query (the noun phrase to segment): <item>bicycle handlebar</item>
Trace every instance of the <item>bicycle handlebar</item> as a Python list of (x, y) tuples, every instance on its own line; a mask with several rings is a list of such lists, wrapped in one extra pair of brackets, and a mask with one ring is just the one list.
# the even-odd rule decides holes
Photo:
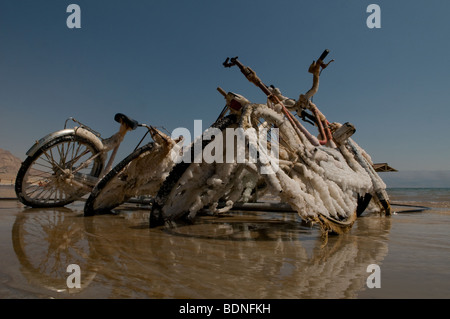
[(225, 90), (224, 91), (221, 87), (217, 87), (218, 92), (225, 97), (226, 97), (227, 94)]
[(227, 57), (224, 63), (223, 62), (224, 67), (231, 67), (237, 65), (246, 78), (251, 82), (261, 89), (267, 96), (271, 96), (271, 93), (267, 86), (265, 85), (251, 68), (243, 65), (238, 59), (238, 57), (231, 58)]
[(323, 62), (323, 61), (329, 53), (330, 51), (327, 49), (325, 49), (317, 61)]
[(135, 120), (121, 113), (117, 113), (114, 118), (115, 121), (121, 124), (126, 125), (129, 129), (134, 130), (137, 128), (138, 124), (139, 123)]

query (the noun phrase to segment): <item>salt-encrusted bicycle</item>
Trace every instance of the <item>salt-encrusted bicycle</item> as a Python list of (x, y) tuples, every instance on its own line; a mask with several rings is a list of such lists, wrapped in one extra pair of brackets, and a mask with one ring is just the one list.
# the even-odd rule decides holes
[[(302, 219), (319, 224), (326, 233), (331, 232), (341, 233), (349, 230), (357, 217), (370, 205), (370, 209), (390, 214), (390, 207), (385, 185), (373, 168), (371, 158), (349, 137), (356, 131), (351, 124), (330, 123), (311, 100), (318, 90), (320, 72), (329, 65), (323, 62), (328, 53), (327, 49), (308, 69), (313, 75), (313, 87), (305, 94), (301, 94), (297, 100), (284, 97), (279, 89), (265, 85), (251, 68), (244, 66), (237, 58), (227, 59), (224, 63), (225, 67), (238, 66), (247, 79), (261, 89), (268, 97), (267, 104), (253, 104), (240, 95), (226, 93), (227, 106), (213, 127), (206, 131), (201, 140), (203, 150), (211, 151), (210, 143), (214, 143), (215, 151), (222, 154), (223, 161), (190, 161), (177, 164), (163, 184), (156, 197), (150, 217), (150, 227), (183, 219), (193, 220), (198, 211), (206, 207), (213, 213), (221, 213), (231, 208), (236, 202), (247, 201), (260, 191), (277, 196), (299, 214)], [(227, 137), (227, 129), (233, 129), (244, 143), (240, 146), (226, 147), (227, 143), (223, 142), (223, 150), (214, 141), (218, 139), (224, 141)], [(303, 120), (311, 122), (318, 127), (319, 133), (318, 137), (312, 135), (299, 121), (293, 112)], [(246, 155), (244, 161), (236, 156), (239, 152)], [(274, 129), (275, 135), (265, 133)], [(225, 116), (227, 110), (230, 114)]]
[[(49, 134), (36, 142), (27, 153), (27, 157), (22, 164), (16, 177), (15, 190), (18, 198), (23, 204), (33, 207), (57, 207), (64, 206), (77, 200), (90, 193), (103, 176), (109, 177), (119, 171), (118, 167), (112, 169), (113, 163), (119, 147), (128, 131), (141, 127), (147, 128), (147, 132), (141, 140), (133, 153), (117, 165), (123, 167), (132, 162), (136, 165), (142, 163), (141, 158), (153, 157), (161, 160), (147, 168), (148, 175), (152, 175), (148, 171), (154, 168), (154, 173), (149, 179), (154, 178), (159, 183), (166, 170), (170, 169), (172, 165), (170, 159), (162, 162), (163, 158), (177, 143), (154, 127), (140, 123), (119, 112), (114, 118), (120, 125), (119, 131), (110, 137), (103, 139), (99, 133), (71, 117), (65, 121), (64, 129)], [(116, 188), (114, 199), (105, 199), (103, 203), (98, 205), (94, 202), (86, 214), (92, 214), (103, 210), (107, 207), (114, 206), (118, 201), (118, 197), (125, 199), (128, 194), (122, 189)], [(138, 148), (149, 132), (154, 141)], [(66, 127), (70, 121), (76, 123), (76, 127), (70, 128)], [(104, 178), (102, 185), (108, 184)]]

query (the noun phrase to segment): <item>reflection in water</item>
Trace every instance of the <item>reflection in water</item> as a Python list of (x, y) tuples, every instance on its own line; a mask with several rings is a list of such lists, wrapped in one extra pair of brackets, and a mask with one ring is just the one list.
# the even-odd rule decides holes
[(366, 268), (370, 263), (380, 264), (387, 253), (387, 241), (390, 228), (390, 218), (372, 216), (359, 218), (349, 234), (328, 238), (328, 244), (323, 248), (319, 230), (301, 224), (296, 214), (251, 212), (234, 212), (222, 217), (200, 216), (194, 225), (182, 225), (172, 228), (148, 229), (148, 211), (127, 209), (120, 210), (118, 215), (103, 215), (86, 218), (81, 216), (83, 212), (66, 209), (30, 209), (19, 214), (13, 229), (14, 249), (22, 265), (22, 272), (35, 285), (66, 293), (67, 265), (74, 263), (81, 266), (82, 289), (76, 290), (81, 298), (85, 295), (103, 298), (348, 298), (357, 297), (358, 292), (364, 289), (368, 275)]
[(22, 266), (22, 272), (30, 282), (54, 291), (60, 292), (64, 291), (75, 292), (75, 290), (67, 288), (66, 279), (71, 274), (66, 271), (69, 264), (78, 264), (84, 270), (80, 287), (86, 288), (95, 275), (95, 271), (89, 263), (90, 259), (95, 258), (94, 252), (90, 247), (84, 231), (84, 226), (80, 217), (73, 214), (72, 210), (65, 208), (52, 208), (50, 209), (27, 209), (18, 215), (12, 230), (13, 248)]

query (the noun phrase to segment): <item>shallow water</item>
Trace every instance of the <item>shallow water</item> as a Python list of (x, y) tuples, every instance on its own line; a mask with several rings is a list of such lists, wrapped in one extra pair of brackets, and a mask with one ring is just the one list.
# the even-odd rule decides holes
[[(395, 189), (389, 191), (392, 201), (408, 205), (420, 205), (432, 208), (419, 212), (412, 210), (410, 206), (393, 206), (399, 213), (389, 217), (370, 215), (360, 217), (347, 235), (330, 236), (325, 246), (318, 229), (303, 225), (295, 213), (235, 211), (223, 217), (200, 216), (195, 224), (169, 229), (163, 227), (148, 229), (148, 208), (125, 204), (115, 214), (87, 217), (82, 217), (83, 202), (77, 202), (65, 208), (53, 209), (29, 209), (15, 200), (0, 200), (0, 298), (206, 298), (210, 299), (257, 298), (295, 299), (304, 298), (450, 298), (450, 236), (450, 190), (419, 190)], [(66, 280), (71, 273), (66, 271), (69, 264), (80, 265), (81, 288), (68, 288)], [(381, 288), (367, 288), (367, 279), (370, 274), (366, 268), (371, 264), (380, 265)], [(0, 187), (0, 197), (7, 197), (12, 188)]]

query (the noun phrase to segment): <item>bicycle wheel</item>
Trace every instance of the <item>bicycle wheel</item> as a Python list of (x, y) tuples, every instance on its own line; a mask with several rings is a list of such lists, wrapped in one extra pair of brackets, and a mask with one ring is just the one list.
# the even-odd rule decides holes
[(154, 195), (158, 189), (162, 180), (161, 171), (157, 171), (150, 168), (151, 164), (159, 161), (161, 156), (161, 147), (152, 142), (134, 151), (118, 164), (96, 184), (85, 204), (84, 211), (84, 216), (90, 216), (95, 214), (107, 212), (125, 202), (132, 197), (142, 195)]
[[(194, 152), (191, 152), (191, 163), (184, 162), (178, 163), (172, 170), (160, 188), (155, 198), (150, 215), (150, 227), (155, 227), (163, 224), (167, 220), (173, 220), (181, 218), (186, 215), (194, 212), (192, 206), (195, 206), (194, 210), (198, 210), (203, 207), (203, 203), (198, 200), (198, 193), (203, 191), (212, 193), (213, 190), (205, 188), (208, 179), (215, 174), (216, 163), (207, 164), (203, 163), (194, 163)], [(232, 114), (215, 122), (210, 128), (216, 128), (222, 131), (229, 127), (236, 124), (237, 119), (236, 115)], [(211, 139), (202, 139), (202, 152), (211, 141)], [(220, 165), (225, 166), (228, 164), (221, 164)]]
[(58, 137), (43, 146), (31, 156), (27, 157), (21, 166), (16, 178), (15, 189), (17, 197), (23, 204), (33, 207), (57, 207), (64, 206), (80, 198), (89, 192), (95, 184), (103, 168), (103, 159), (99, 156), (93, 157), (101, 151), (96, 147), (94, 143), (82, 137), (73, 134)]

